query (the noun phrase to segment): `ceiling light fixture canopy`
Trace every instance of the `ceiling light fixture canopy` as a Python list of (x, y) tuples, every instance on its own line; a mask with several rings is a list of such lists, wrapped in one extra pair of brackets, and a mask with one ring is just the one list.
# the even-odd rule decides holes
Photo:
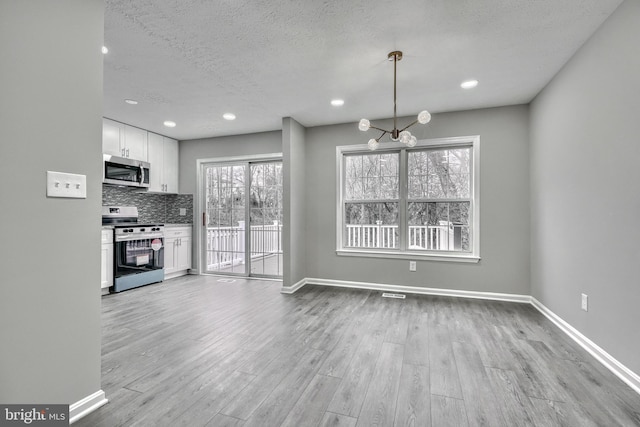
[(376, 150), (379, 146), (380, 139), (388, 133), (392, 141), (399, 141), (409, 147), (414, 147), (417, 143), (417, 139), (407, 129), (417, 123), (425, 124), (431, 121), (431, 114), (426, 110), (421, 111), (413, 122), (401, 129), (397, 129), (397, 80), (396, 76), (397, 62), (401, 60), (403, 55), (401, 51), (393, 51), (388, 54), (389, 61), (394, 61), (394, 100), (393, 129), (389, 131), (372, 125), (368, 119), (361, 119), (358, 126), (360, 131), (366, 131), (370, 129), (376, 129), (383, 133), (377, 138), (373, 138), (368, 141), (368, 146), (370, 150)]

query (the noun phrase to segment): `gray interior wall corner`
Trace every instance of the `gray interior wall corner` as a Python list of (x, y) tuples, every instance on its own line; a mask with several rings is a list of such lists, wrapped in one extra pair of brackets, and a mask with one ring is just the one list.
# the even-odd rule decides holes
[(306, 160), (306, 129), (292, 118), (283, 118), (282, 132), (284, 213), (283, 236), (283, 249), (284, 255), (283, 270), (283, 287), (288, 287), (294, 285), (306, 277), (306, 216), (305, 212), (307, 199), (305, 186), (306, 178), (305, 164)]
[[(100, 242), (102, 103), (102, 87), (104, 8), (102, 0), (0, 1), (0, 51), (2, 55), (0, 86), (0, 187), (2, 199), (0, 261), (3, 276), (0, 289), (0, 402), (7, 404), (51, 403), (72, 404), (100, 391), (101, 352), (100, 303)], [(87, 199), (46, 198), (46, 174), (48, 170), (86, 175)]]
[[(531, 163), (532, 269), (532, 295), (544, 305), (635, 373), (640, 372), (640, 311), (636, 308), (640, 297), (640, 263), (638, 213), (640, 209), (640, 148), (638, 144), (640, 101), (640, 60), (637, 43), (640, 38), (640, 1), (627, 0), (613, 13), (536, 98), (531, 105)], [(581, 293), (589, 296), (588, 312), (581, 309)]]

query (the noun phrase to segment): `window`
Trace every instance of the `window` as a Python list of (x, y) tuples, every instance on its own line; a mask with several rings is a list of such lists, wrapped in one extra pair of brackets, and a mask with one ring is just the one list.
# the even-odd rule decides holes
[(337, 238), (339, 255), (351, 255), (423, 259), (427, 258), (478, 262), (479, 258), (479, 203), (478, 186), (479, 136), (422, 141), (412, 148), (406, 148), (403, 144), (390, 143), (383, 149), (372, 152), (365, 145), (337, 147), (337, 155), (339, 176)]

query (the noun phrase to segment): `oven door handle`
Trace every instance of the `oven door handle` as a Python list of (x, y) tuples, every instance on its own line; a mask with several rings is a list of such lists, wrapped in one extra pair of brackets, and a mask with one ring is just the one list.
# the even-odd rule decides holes
[(145, 240), (154, 239), (164, 239), (164, 234), (162, 233), (157, 233), (159, 234), (155, 234), (137, 235), (115, 236), (114, 241), (117, 243), (131, 241)]

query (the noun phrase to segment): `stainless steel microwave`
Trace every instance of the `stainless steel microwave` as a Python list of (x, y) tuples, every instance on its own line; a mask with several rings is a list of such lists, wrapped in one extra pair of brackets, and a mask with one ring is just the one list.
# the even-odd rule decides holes
[(147, 162), (103, 154), (103, 183), (108, 184), (124, 186), (129, 186), (147, 188), (150, 186), (150, 164)]

